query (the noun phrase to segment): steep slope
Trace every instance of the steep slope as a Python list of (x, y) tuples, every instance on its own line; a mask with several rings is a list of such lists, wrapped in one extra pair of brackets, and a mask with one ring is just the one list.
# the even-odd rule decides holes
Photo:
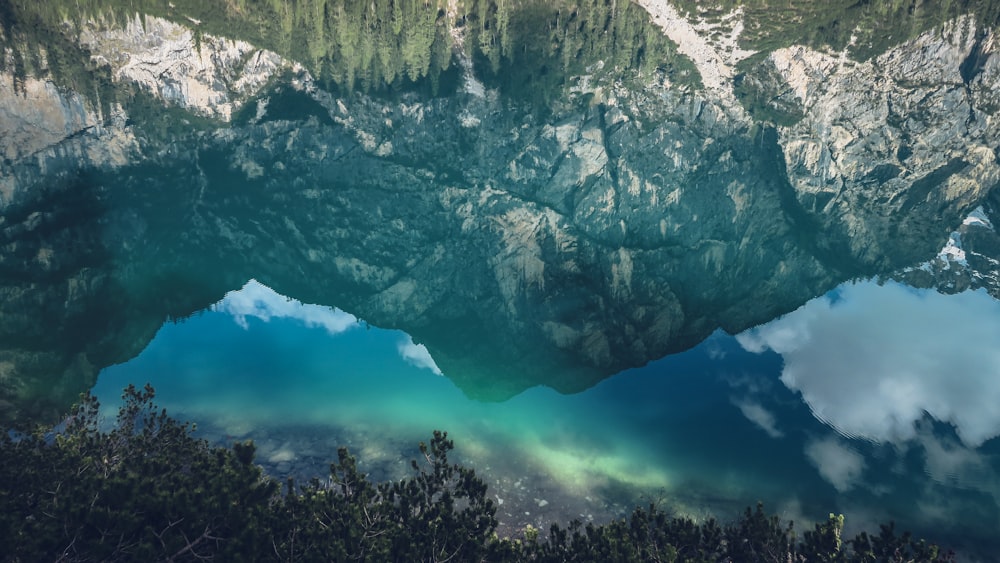
[[(103, 68), (117, 92), (105, 109), (43, 77), (3, 76), (1, 128), (8, 133), (2, 172), (2, 300), (4, 396), (19, 417), (55, 411), (108, 365), (137, 353), (165, 319), (193, 313), (251, 277), (304, 301), (335, 305), (380, 326), (402, 328), (428, 347), (443, 372), (473, 397), (497, 401), (539, 383), (572, 393), (626, 368), (690, 347), (719, 327), (733, 333), (774, 318), (851, 277), (885, 274), (932, 257), (969, 212), (989, 198), (998, 181), (996, 95), (1000, 82), (992, 32), (970, 17), (952, 20), (863, 62), (802, 46), (784, 47), (741, 62), (731, 53), (712, 56), (713, 41), (662, 47), (664, 64), (612, 63), (608, 57), (573, 61), (541, 97), (525, 95), (542, 75), (503, 57), (455, 43), (454, 86), (431, 96), (417, 81), (404, 93), (343, 91), (271, 51), (202, 33), (170, 21), (148, 17), (86, 21), (74, 29), (86, 62)], [(745, 104), (747, 88), (776, 103), (771, 114)], [(648, 22), (631, 37), (663, 38)]]

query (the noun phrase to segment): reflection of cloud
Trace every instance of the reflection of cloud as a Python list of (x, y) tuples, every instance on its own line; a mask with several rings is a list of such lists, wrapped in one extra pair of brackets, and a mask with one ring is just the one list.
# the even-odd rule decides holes
[(722, 379), (735, 391), (741, 395), (758, 396), (772, 395), (774, 391), (774, 385), (771, 380), (760, 376), (759, 374), (741, 373), (739, 374), (729, 374), (722, 376)]
[(238, 324), (244, 328), (248, 328), (247, 317), (255, 317), (266, 322), (273, 318), (283, 318), (298, 319), (308, 326), (325, 328), (330, 334), (337, 334), (357, 325), (357, 320), (354, 316), (334, 308), (311, 304), (304, 304), (296, 300), (281, 295), (255, 280), (250, 280), (239, 290), (230, 292), (218, 303), (213, 306), (213, 310), (230, 314)]
[(704, 342), (704, 349), (708, 357), (712, 360), (721, 360), (727, 358), (727, 353), (720, 343), (714, 338), (710, 338)]
[(442, 375), (442, 373), (432, 358), (429, 352), (424, 345), (414, 343), (411, 336), (407, 335), (397, 345), (398, 350), (402, 358), (416, 367), (421, 368), (428, 369), (438, 375)]
[(936, 436), (929, 424), (919, 424), (917, 440), (923, 448), (925, 459), (925, 473), (937, 482), (957, 485), (996, 493), (997, 485), (994, 471), (990, 463), (983, 454), (960, 443), (953, 438)]
[(805, 446), (805, 454), (810, 461), (817, 469), (822, 477), (836, 488), (838, 492), (844, 492), (852, 488), (865, 468), (865, 463), (863, 458), (860, 454), (841, 443), (837, 438), (831, 436), (818, 440), (812, 440)]
[(841, 286), (836, 304), (825, 297), (814, 299), (793, 313), (737, 336), (743, 348), (757, 353), (769, 348), (783, 355), (784, 365), (781, 381), (791, 389), (799, 391), (816, 416), (847, 436), (861, 436), (880, 441), (900, 441), (916, 437), (915, 424), (926, 412), (938, 420), (952, 423), (965, 444), (975, 446), (1000, 433), (1000, 345), (1000, 303), (983, 291), (967, 292), (946, 296), (930, 290), (916, 290), (892, 282), (882, 286), (869, 282)]
[(767, 434), (773, 438), (781, 438), (784, 434), (777, 428), (775, 416), (759, 403), (746, 399), (739, 399), (732, 398), (732, 403), (739, 408), (743, 415), (749, 420), (764, 430)]

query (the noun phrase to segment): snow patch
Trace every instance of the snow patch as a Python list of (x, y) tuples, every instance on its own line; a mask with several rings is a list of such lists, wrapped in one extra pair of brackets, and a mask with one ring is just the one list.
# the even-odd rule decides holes
[(944, 270), (950, 269), (950, 263), (956, 263), (967, 268), (968, 264), (965, 252), (962, 248), (961, 235), (959, 232), (952, 232), (947, 243), (937, 255), (937, 259), (944, 261)]
[(979, 206), (968, 215), (962, 224), (964, 225), (977, 226), (989, 229), (994, 231), (994, 227), (986, 214), (983, 206)]

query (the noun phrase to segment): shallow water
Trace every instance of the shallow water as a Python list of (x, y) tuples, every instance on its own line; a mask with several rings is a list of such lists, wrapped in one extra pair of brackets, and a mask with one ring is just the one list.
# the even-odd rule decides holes
[(258, 443), (258, 461), (275, 476), (323, 477), (338, 445), (348, 445), (376, 480), (403, 476), (418, 442), (441, 428), (456, 440), (456, 459), (483, 474), (498, 500), (503, 533), (575, 518), (603, 521), (622, 515), (635, 505), (658, 500), (679, 513), (727, 518), (759, 500), (786, 519), (821, 521), (830, 512), (846, 512), (849, 532), (893, 519), (906, 529), (929, 532), (960, 547), (970, 542), (989, 546), (997, 523), (999, 400), (997, 351), (987, 344), (1000, 336), (1000, 303), (980, 291), (948, 296), (895, 284), (849, 283), (788, 315), (735, 337), (719, 332), (694, 349), (619, 374), (582, 393), (564, 396), (544, 387), (534, 387), (503, 403), (471, 401), (439, 372), (426, 350), (403, 332), (372, 327), (341, 310), (296, 302), (252, 281), (210, 309), (164, 327), (136, 359), (103, 370), (94, 391), (109, 412), (125, 384), (150, 382), (157, 390), (157, 402), (179, 418), (196, 422), (202, 435), (219, 444), (250, 437)]

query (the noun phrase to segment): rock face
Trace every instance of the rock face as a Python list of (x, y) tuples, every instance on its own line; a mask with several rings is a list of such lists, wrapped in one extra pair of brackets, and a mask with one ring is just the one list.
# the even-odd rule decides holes
[(29, 78), (18, 87), (12, 74), (0, 74), (0, 138), (4, 139), (2, 148), (4, 159), (0, 176), (0, 204), (5, 208), (25, 197), (33, 198), (35, 194), (22, 194), (21, 186), (27, 183), (35, 186), (41, 177), (55, 177), (68, 170), (89, 167), (115, 167), (125, 165), (136, 153), (136, 141), (119, 108), (105, 120), (78, 94), (61, 92), (52, 82)]
[(100, 122), (99, 117), (87, 107), (82, 96), (76, 94), (62, 95), (51, 82), (35, 79), (26, 80), (20, 92), (15, 91), (14, 75), (4, 74), (0, 83), (0, 96), (5, 101), (0, 108), (0, 133), (4, 140), (4, 158), (9, 161), (16, 161), (32, 155), (41, 150), (61, 142), (68, 138), (98, 126)]
[[(983, 289), (996, 299), (1000, 298), (1000, 235), (983, 207), (979, 207), (971, 213), (951, 235), (945, 245), (935, 257), (916, 266), (909, 266), (891, 276), (915, 287), (934, 288), (945, 294), (957, 293), (969, 290)], [(995, 209), (996, 201), (987, 204)]]
[[(850, 251), (866, 261), (877, 261), (882, 255), (913, 262), (922, 259), (906, 235), (908, 221), (917, 220), (909, 211), (919, 207), (946, 215), (938, 230), (927, 234), (939, 238), (942, 230), (954, 228), (961, 212), (970, 210), (1000, 183), (997, 149), (998, 132), (992, 93), (998, 81), (996, 59), (983, 52), (984, 44), (992, 50), (993, 35), (978, 28), (970, 16), (949, 23), (875, 59), (860, 64), (818, 54), (800, 47), (772, 52), (769, 61), (787, 79), (804, 116), (796, 125), (781, 128), (781, 142), (789, 179), (805, 212), (832, 219), (827, 224), (840, 230), (851, 243)], [(974, 71), (964, 66), (969, 58), (986, 55), (986, 63)]]
[[(0, 87), (0, 131), (10, 131), (0, 181), (3, 193), (0, 227), (0, 376), (9, 417), (57, 413), (69, 396), (88, 387), (100, 368), (138, 353), (164, 319), (193, 313), (252, 277), (301, 301), (336, 305), (378, 326), (402, 328), (428, 347), (440, 369), (473, 397), (498, 401), (539, 383), (574, 393), (612, 374), (692, 346), (720, 327), (733, 333), (766, 321), (854, 276), (889, 273), (932, 257), (971, 210), (987, 202), (999, 180), (997, 115), (1000, 73), (991, 32), (961, 18), (863, 63), (797, 46), (774, 51), (756, 62), (755, 87), (779, 93), (785, 119), (773, 124), (736, 105), (730, 82), (716, 80), (704, 89), (680, 86), (659, 74), (643, 75), (641, 82), (586, 76), (570, 77), (565, 97), (540, 107), (475, 83), (465, 56), (465, 86), (447, 97), (336, 95), (321, 88), (303, 68), (249, 44), (203, 35), (196, 49), (190, 29), (151, 17), (120, 27), (92, 24), (81, 36), (90, 57), (107, 63), (121, 88), (135, 88), (160, 100), (165, 115), (213, 120), (169, 134), (144, 126), (163, 118), (132, 115), (124, 106), (100, 118), (78, 97), (35, 79), (25, 93)], [(53, 380), (67, 390), (57, 397), (44, 395)], [(91, 212), (75, 216), (64, 202)]]
[(110, 67), (116, 80), (137, 86), (166, 103), (182, 108), (200, 116), (217, 119), (226, 122), (248, 97), (256, 93), (283, 67), (295, 67), (272, 52), (255, 48), (247, 42), (206, 35), (197, 40), (193, 29), (164, 19), (137, 15), (122, 28), (108, 28), (94, 24), (83, 29), (80, 38), (81, 45), (91, 51), (95, 60)]

